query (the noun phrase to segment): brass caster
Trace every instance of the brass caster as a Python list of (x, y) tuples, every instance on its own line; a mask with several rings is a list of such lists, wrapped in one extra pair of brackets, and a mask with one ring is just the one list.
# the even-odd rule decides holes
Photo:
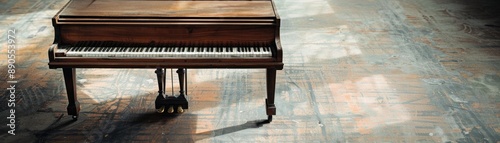
[(172, 106), (170, 106), (167, 111), (169, 113), (173, 113), (174, 111), (174, 107)]
[(157, 113), (164, 113), (165, 107), (166, 106), (162, 106), (158, 109), (156, 109)]
[(182, 107), (183, 106), (178, 106), (177, 111), (179, 113), (183, 113), (184, 111)]

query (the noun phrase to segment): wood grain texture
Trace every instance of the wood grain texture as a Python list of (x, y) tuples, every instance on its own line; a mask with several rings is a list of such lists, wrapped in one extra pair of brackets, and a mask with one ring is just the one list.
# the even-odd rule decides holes
[(275, 25), (264, 26), (252, 25), (220, 25), (216, 24), (212, 25), (184, 25), (182, 23), (174, 25), (142, 25), (138, 24), (134, 25), (98, 25), (80, 25), (76, 24), (72, 25), (60, 25), (61, 37), (61, 44), (73, 44), (79, 41), (112, 41), (132, 43), (148, 43), (152, 42), (163, 43), (208, 43), (213, 42), (232, 43), (263, 42), (272, 42), (275, 38), (274, 34), (276, 29)]
[(207, 1), (126, 1), (104, 0), (97, 1), (86, 0), (82, 1), (78, 1), (73, 4), (71, 4), (61, 12), (60, 17), (100, 17), (104, 16), (113, 17), (275, 17), (274, 11), (270, 1), (225, 1), (221, 2)]

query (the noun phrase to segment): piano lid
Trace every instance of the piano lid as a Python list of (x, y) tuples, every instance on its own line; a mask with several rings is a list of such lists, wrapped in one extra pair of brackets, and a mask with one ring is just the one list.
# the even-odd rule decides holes
[(129, 1), (117, 0), (78, 0), (80, 1), (73, 0), (67, 7), (60, 12), (59, 18), (97, 18), (101, 17), (124, 18), (132, 18), (136, 17), (147, 18), (268, 18), (275, 17), (273, 6), (271, 1), (147, 1), (133, 0)]

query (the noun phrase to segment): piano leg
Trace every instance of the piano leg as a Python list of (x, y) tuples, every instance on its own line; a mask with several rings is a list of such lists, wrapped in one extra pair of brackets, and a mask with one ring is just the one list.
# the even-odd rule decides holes
[(158, 113), (163, 113), (165, 110), (165, 105), (158, 103), (159, 101), (164, 100), (165, 100), (165, 81), (166, 75), (165, 71), (161, 68), (157, 68), (155, 72), (157, 75), (158, 87), (159, 89), (157, 97), (155, 101), (155, 109), (156, 109)]
[(80, 109), (80, 105), (77, 98), (76, 84), (74, 83), (76, 82), (75, 75), (75, 69), (73, 68), (63, 68), (63, 72), (64, 78), (67, 94), (68, 99), (69, 103), (67, 107), (67, 109), (68, 115), (72, 115), (73, 120), (77, 120), (78, 118), (79, 113)]
[(179, 81), (180, 90), (179, 91), (180, 95), (176, 98), (180, 99), (180, 103), (177, 107), (177, 111), (178, 113), (182, 113), (185, 111), (182, 109), (188, 109), (188, 103), (186, 98), (184, 92), (186, 88), (185, 84), (187, 79), (187, 74), (185, 74), (185, 69), (181, 68), (180, 68), (175, 72), (178, 73)]
[(184, 83), (185, 79), (184, 74), (184, 69), (180, 68), (175, 72), (178, 73), (180, 88), (180, 95), (178, 96), (184, 96)]
[(276, 69), (274, 68), (267, 68), (266, 71), (266, 80), (267, 90), (266, 109), (266, 113), (268, 116), (268, 120), (266, 121), (270, 123), (272, 120), (272, 115), (276, 115), (276, 108), (274, 102), (275, 96), (275, 92), (276, 74)]

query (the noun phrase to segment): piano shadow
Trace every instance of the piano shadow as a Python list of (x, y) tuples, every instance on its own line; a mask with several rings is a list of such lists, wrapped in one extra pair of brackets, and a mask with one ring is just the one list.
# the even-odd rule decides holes
[(263, 120), (259, 120), (249, 121), (243, 124), (197, 133), (197, 126), (198, 122), (205, 123), (208, 121), (198, 121), (198, 115), (194, 114), (181, 115), (173, 114), (162, 114), (162, 115), (151, 113), (146, 113), (142, 114), (137, 114), (128, 121), (124, 121), (121, 125), (112, 132), (108, 133), (108, 137), (103, 140), (104, 142), (129, 141), (145, 140), (141, 137), (147, 137), (146, 141), (151, 142), (194, 142), (240, 131), (251, 128), (258, 128), (267, 123)]

